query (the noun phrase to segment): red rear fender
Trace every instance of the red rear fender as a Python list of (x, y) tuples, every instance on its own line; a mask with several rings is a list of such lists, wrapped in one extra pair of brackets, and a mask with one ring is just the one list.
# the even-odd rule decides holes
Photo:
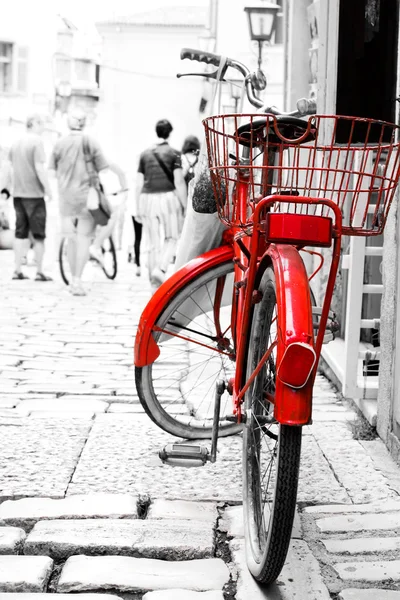
[(192, 280), (213, 267), (233, 259), (233, 250), (231, 245), (223, 245), (204, 254), (192, 260), (177, 271), (160, 286), (151, 298), (142, 313), (139, 323), (135, 340), (134, 357), (134, 362), (135, 366), (142, 367), (153, 363), (160, 354), (160, 350), (153, 338), (152, 334), (153, 328), (159, 317), (159, 316), (177, 292), (183, 288)]

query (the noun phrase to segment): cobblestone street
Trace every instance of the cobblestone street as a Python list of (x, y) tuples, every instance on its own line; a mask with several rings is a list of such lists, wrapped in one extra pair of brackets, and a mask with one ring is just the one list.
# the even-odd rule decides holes
[[(400, 600), (400, 471), (379, 438), (367, 439), (359, 415), (341, 401), (327, 380), (318, 375), (312, 425), (304, 429), (298, 508), (288, 561), (275, 586), (262, 591), (248, 573), (245, 565), (241, 499), (241, 435), (220, 440), (217, 462), (198, 469), (173, 468), (160, 463), (157, 450), (175, 439), (157, 428), (143, 412), (135, 390), (133, 360), (134, 337), (140, 314), (151, 294), (146, 272), (139, 279), (123, 253), (119, 257), (119, 273), (114, 281), (107, 280), (99, 268), (91, 266), (87, 271), (87, 297), (72, 297), (54, 267), (54, 282), (12, 281), (12, 252), (1, 250), (0, 435), (0, 600), (12, 597), (8, 593), (33, 594), (40, 600), (41, 594), (81, 592), (87, 599), (106, 600), (97, 592), (139, 600)], [(32, 277), (35, 269), (28, 267), (25, 271)]]

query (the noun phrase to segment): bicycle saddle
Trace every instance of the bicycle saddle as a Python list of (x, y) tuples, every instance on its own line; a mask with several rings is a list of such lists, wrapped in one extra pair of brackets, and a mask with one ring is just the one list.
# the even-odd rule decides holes
[(240, 126), (235, 133), (238, 143), (246, 147), (253, 146), (263, 145), (267, 143), (273, 145), (293, 145), (306, 143), (315, 140), (317, 131), (315, 125), (309, 122), (296, 117), (282, 115), (266, 115), (259, 118), (252, 119), (251, 121)]

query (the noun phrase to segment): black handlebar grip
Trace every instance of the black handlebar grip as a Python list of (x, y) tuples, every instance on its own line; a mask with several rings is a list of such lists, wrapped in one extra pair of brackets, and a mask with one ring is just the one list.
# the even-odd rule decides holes
[(219, 67), (221, 59), (221, 56), (212, 53), (194, 49), (187, 48), (183, 48), (180, 53), (180, 57), (182, 60), (186, 58), (194, 61), (203, 62), (207, 64), (211, 64), (217, 67)]

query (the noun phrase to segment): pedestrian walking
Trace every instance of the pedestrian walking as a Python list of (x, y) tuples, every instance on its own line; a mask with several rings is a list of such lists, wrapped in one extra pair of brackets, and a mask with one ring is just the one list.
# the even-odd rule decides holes
[(172, 148), (167, 141), (173, 129), (171, 124), (168, 120), (164, 119), (157, 122), (155, 128), (158, 139), (157, 143), (144, 151), (140, 156), (136, 184), (136, 194), (138, 217), (142, 220), (148, 246), (148, 266), (150, 280), (153, 292), (165, 280), (166, 272), (174, 257), (177, 240), (179, 235), (178, 210), (184, 213), (186, 209), (187, 193), (187, 188), (183, 175), (180, 152)]
[(46, 212), (45, 195), (50, 202), (52, 195), (45, 166), (45, 155), (43, 143), (41, 139), (45, 124), (42, 115), (34, 114), (28, 117), (26, 125), (27, 129), (26, 134), (12, 145), (9, 155), (13, 174), (13, 191), (16, 219), (14, 249), (15, 259), (15, 270), (12, 279), (21, 280), (29, 278), (21, 271), (21, 266), (26, 254), (27, 241), (30, 232), (33, 238), (37, 270), (35, 281), (51, 281), (50, 277), (44, 274), (42, 268), (45, 248), (46, 226)]
[(7, 188), (3, 188), (0, 193), (0, 250), (5, 249), (13, 249), (14, 236), (10, 228), (9, 206), (10, 194), (9, 190)]
[(200, 142), (198, 138), (194, 135), (190, 135), (185, 138), (182, 148), (182, 162), (183, 174), (185, 181), (188, 186), (195, 173), (195, 168), (198, 163), (199, 157), (200, 146)]
[(105, 175), (110, 171), (114, 172), (118, 177), (121, 189), (126, 190), (126, 183), (123, 171), (113, 164), (107, 161), (99, 144), (93, 137), (83, 133), (86, 123), (86, 113), (80, 109), (74, 109), (68, 116), (68, 125), (70, 132), (56, 143), (51, 156), (49, 166), (55, 173), (58, 183), (62, 235), (68, 237), (68, 258), (71, 274), (70, 290), (73, 295), (84, 296), (86, 292), (82, 284), (82, 275), (89, 258), (89, 249), (95, 236), (96, 224), (87, 206), (90, 186), (90, 178), (83, 149), (88, 147), (94, 172), (98, 175), (100, 172)]
[(137, 203), (137, 199), (135, 194), (133, 194), (130, 209), (133, 227), (133, 231), (134, 237), (133, 244), (134, 245), (130, 244), (128, 250), (128, 262), (134, 262), (136, 269), (136, 276), (141, 276), (141, 245), (143, 229), (143, 224), (141, 219), (138, 215)]

